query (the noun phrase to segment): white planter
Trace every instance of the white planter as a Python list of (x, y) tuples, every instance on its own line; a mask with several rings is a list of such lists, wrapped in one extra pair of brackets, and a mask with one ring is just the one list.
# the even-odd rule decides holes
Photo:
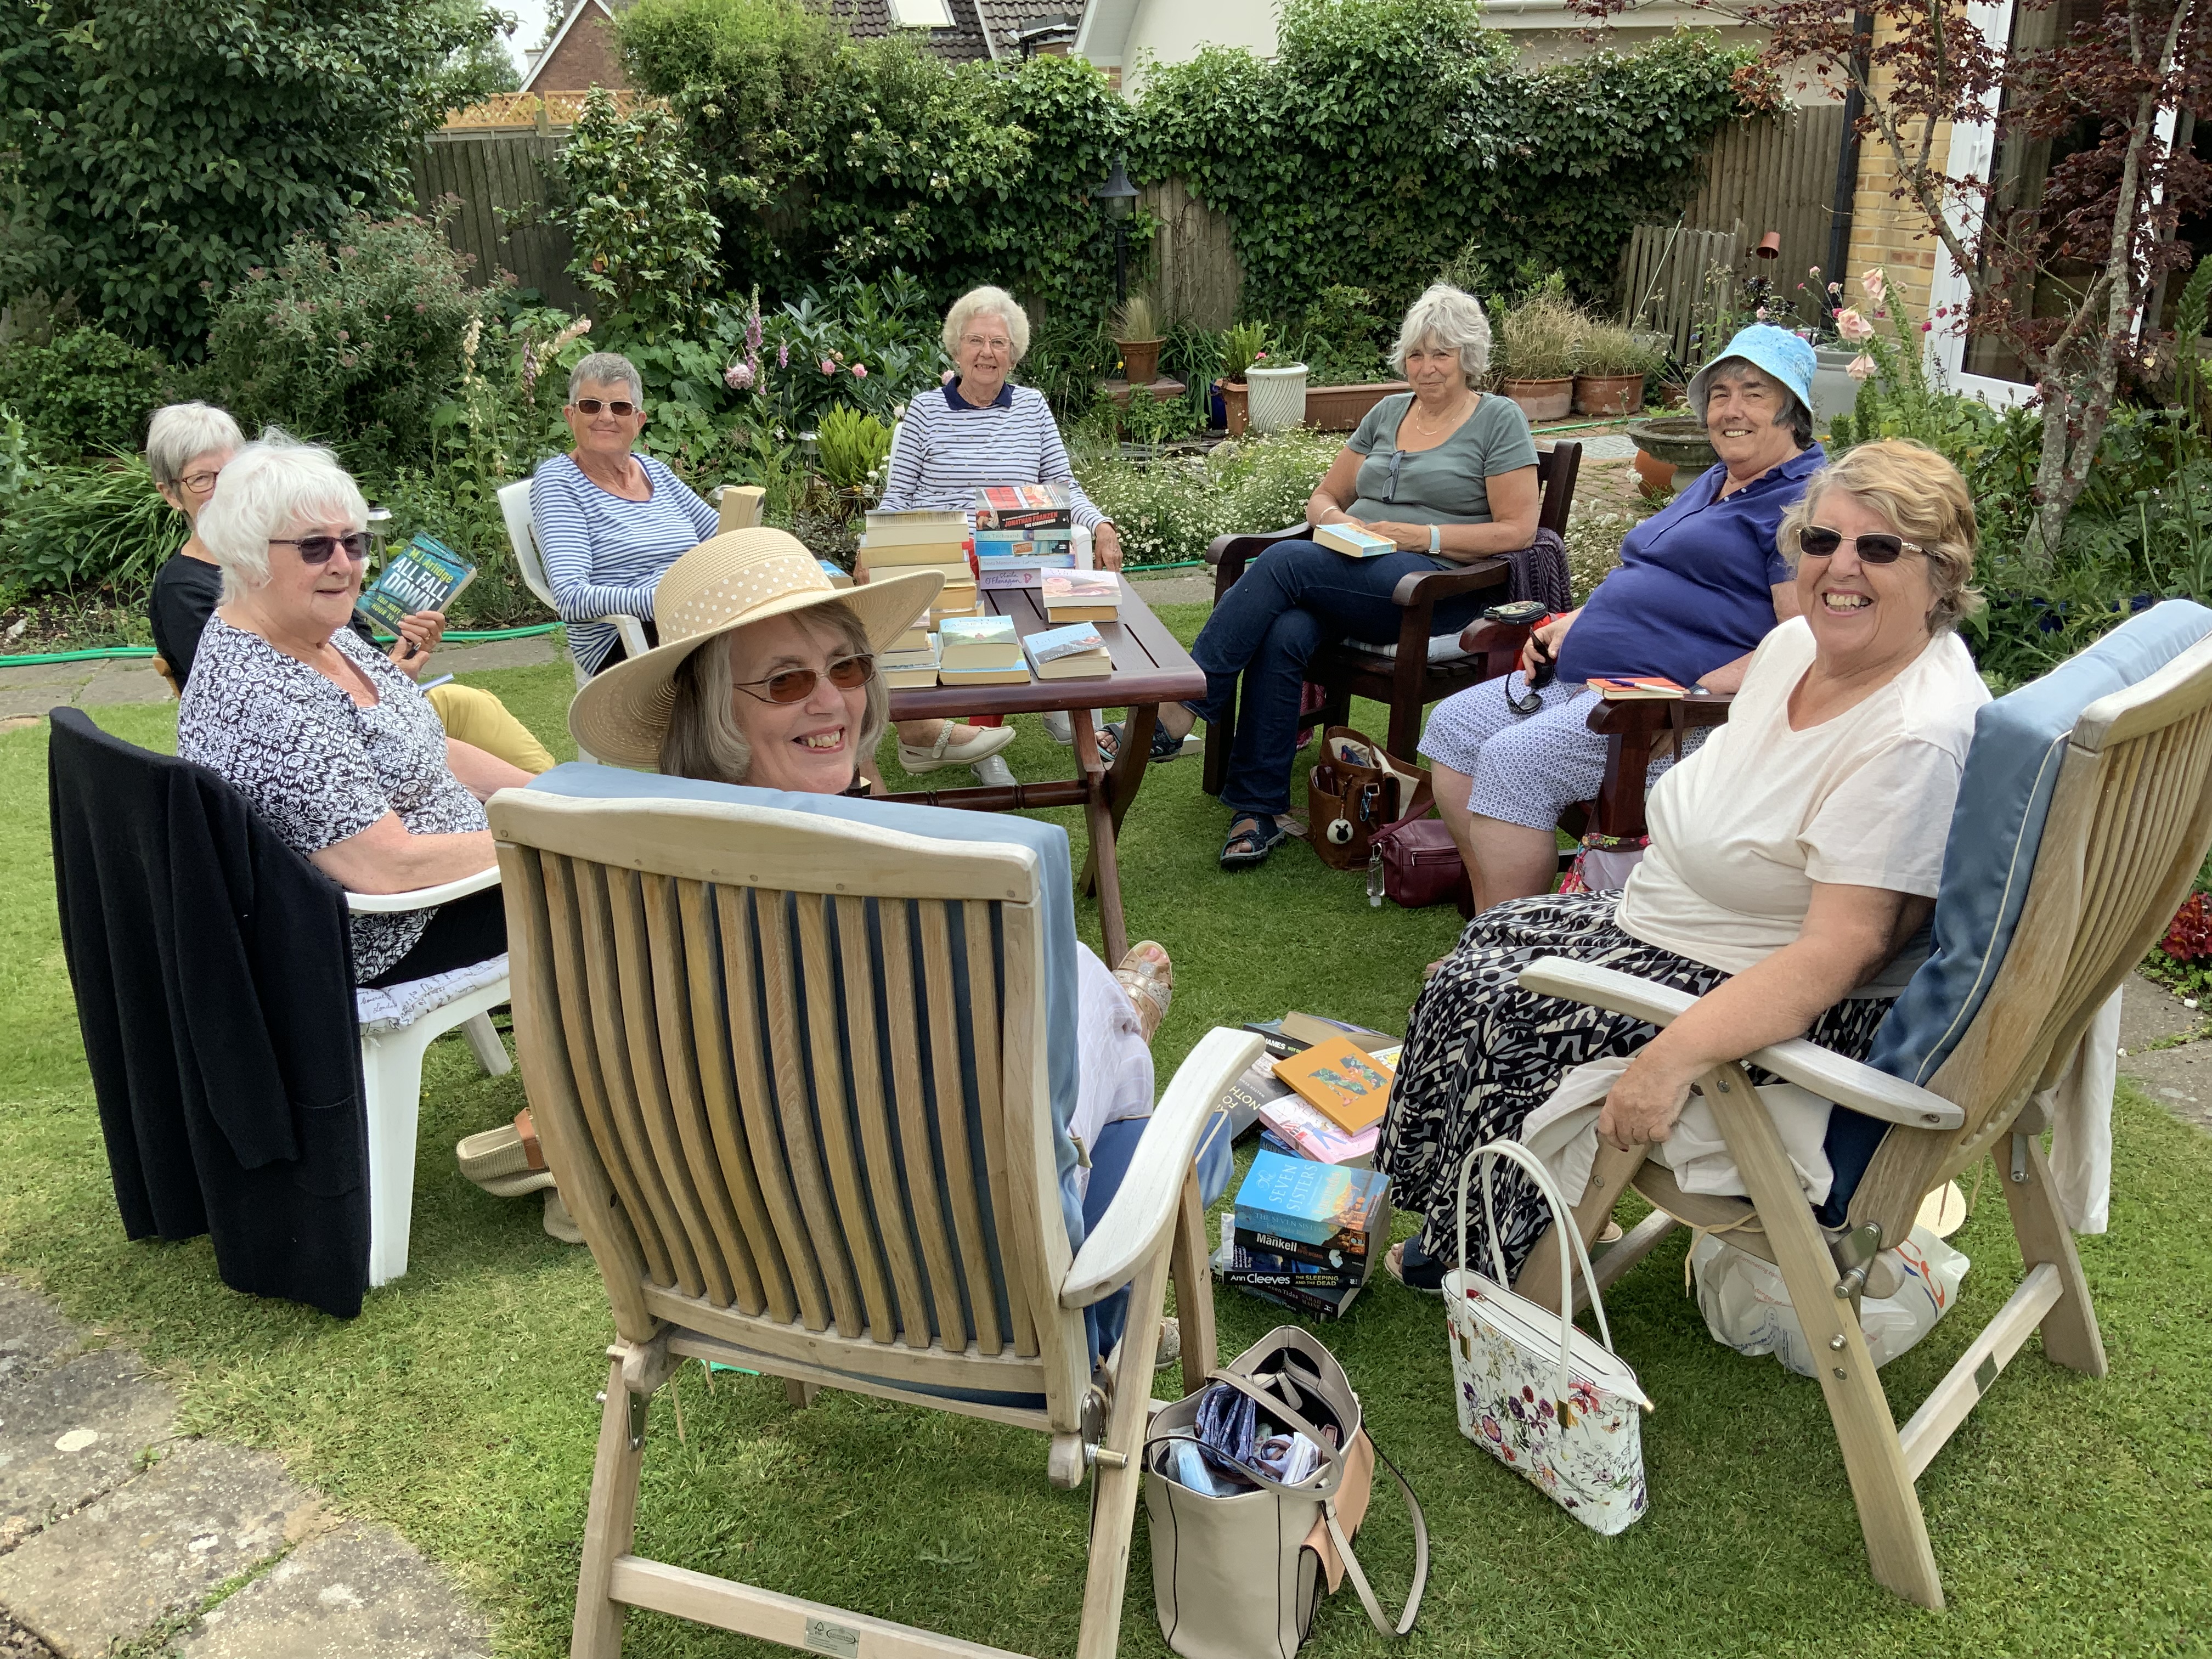
[(1279, 430), (1298, 425), (1304, 420), (1308, 369), (1303, 363), (1275, 368), (1254, 367), (1247, 371), (1246, 380), (1249, 388), (1249, 428), (1255, 432)]
[(1813, 418), (1815, 434), (1825, 437), (1835, 416), (1853, 411), (1860, 385), (1847, 372), (1847, 367), (1859, 354), (1856, 349), (1816, 349), (1817, 367), (1811, 386)]

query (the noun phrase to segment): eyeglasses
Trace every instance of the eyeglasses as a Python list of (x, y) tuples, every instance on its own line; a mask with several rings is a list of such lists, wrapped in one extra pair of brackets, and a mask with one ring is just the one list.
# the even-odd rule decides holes
[(220, 469), (182, 477), (176, 482), (182, 490), (195, 495), (205, 495), (212, 492), (219, 478)]
[(1002, 351), (1011, 350), (1011, 342), (1004, 337), (989, 337), (971, 334), (963, 337), (962, 346), (970, 349), (987, 348)]
[(1849, 538), (1852, 542), (1860, 562), (1871, 565), (1885, 565), (1897, 562), (1905, 550), (1924, 554), (1927, 550), (1893, 533), (1879, 532), (1848, 538), (1830, 527), (1808, 526), (1798, 532), (1800, 550), (1806, 557), (1826, 558), (1834, 555)]
[[(858, 653), (832, 661), (822, 673), (811, 669), (789, 669), (760, 680), (737, 683), (737, 688), (767, 702), (788, 705), (803, 702), (812, 694), (819, 680), (826, 676), (831, 686), (843, 692), (863, 688), (875, 673), (873, 655)], [(752, 690), (757, 686), (766, 688), (764, 693)]]
[(354, 562), (365, 563), (372, 544), (371, 535), (366, 531), (352, 532), (340, 538), (318, 534), (297, 538), (270, 538), (271, 544), (289, 544), (297, 548), (304, 562), (311, 567), (326, 564), (341, 548)]
[(639, 411), (640, 405), (627, 400), (605, 400), (590, 398), (579, 398), (572, 406), (586, 416), (596, 416), (603, 410), (617, 417), (626, 417)]

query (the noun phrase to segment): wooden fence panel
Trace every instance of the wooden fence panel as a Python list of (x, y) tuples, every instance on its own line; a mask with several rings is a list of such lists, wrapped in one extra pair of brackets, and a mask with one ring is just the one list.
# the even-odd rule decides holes
[[(1809, 283), (1808, 270), (1827, 264), (1837, 166), (1844, 133), (1844, 112), (1840, 103), (1810, 106), (1740, 123), (1721, 132), (1709, 155), (1705, 184), (1685, 213), (1683, 222), (1692, 229), (1727, 232), (1741, 228), (1744, 260), (1767, 231), (1780, 232), (1782, 252), (1769, 272), (1781, 294), (1795, 300), (1798, 283)], [(1838, 273), (1828, 272), (1825, 280), (1838, 280)]]
[(1717, 265), (1732, 282), (1742, 252), (1741, 238), (1735, 233), (1690, 229), (1680, 225), (1638, 226), (1623, 256), (1623, 317), (1633, 326), (1648, 328), (1668, 336), (1678, 361), (1691, 361), (1692, 337), (1701, 310), (1713, 296), (1706, 293), (1708, 274)]
[(417, 201), (427, 212), (443, 197), (456, 197), (461, 204), (447, 228), (451, 246), (473, 258), (472, 282), (489, 283), (501, 270), (512, 271), (523, 287), (538, 289), (546, 303), (574, 312), (587, 310), (586, 301), (566, 270), (574, 252), (568, 232), (541, 216), (550, 192), (549, 165), (566, 143), (566, 132), (449, 130), (432, 135), (414, 147), (410, 158)]
[(1156, 242), (1157, 275), (1152, 289), (1164, 317), (1172, 321), (1188, 321), (1207, 329), (1223, 329), (1236, 322), (1241, 292), (1241, 269), (1231, 239), (1231, 221), (1227, 214), (1213, 210), (1192, 193), (1182, 178), (1173, 178), (1142, 191), (1139, 203), (1160, 222)]

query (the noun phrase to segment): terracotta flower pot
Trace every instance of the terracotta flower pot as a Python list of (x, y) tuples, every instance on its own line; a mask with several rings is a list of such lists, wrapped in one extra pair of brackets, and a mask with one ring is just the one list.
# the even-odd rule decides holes
[(1367, 413), (1384, 398), (1409, 391), (1410, 384), (1403, 380), (1307, 388), (1304, 424), (1320, 431), (1349, 431), (1356, 429)]
[(1656, 495), (1670, 495), (1674, 492), (1676, 468), (1673, 463), (1662, 460), (1639, 447), (1634, 456), (1632, 466), (1644, 492)]
[(1588, 416), (1624, 416), (1639, 413), (1644, 406), (1644, 378), (1641, 374), (1616, 375), (1577, 375), (1573, 381), (1573, 406), (1575, 412)]
[(1572, 410), (1575, 382), (1571, 377), (1534, 380), (1506, 380), (1500, 384), (1503, 394), (1520, 406), (1531, 423), (1564, 420)]
[(1217, 382), (1224, 409), (1224, 428), (1231, 437), (1243, 437), (1249, 428), (1249, 384), (1239, 380)]
[(1158, 376), (1158, 362), (1164, 342), (1164, 337), (1141, 341), (1119, 341), (1115, 343), (1121, 356), (1125, 378), (1131, 386), (1150, 386)]

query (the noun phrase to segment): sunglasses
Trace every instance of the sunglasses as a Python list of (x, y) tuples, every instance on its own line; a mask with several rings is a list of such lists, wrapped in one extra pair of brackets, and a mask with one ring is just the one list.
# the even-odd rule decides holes
[(628, 400), (605, 400), (591, 398), (577, 398), (573, 406), (580, 412), (588, 416), (598, 415), (603, 410), (617, 417), (626, 417), (639, 411), (639, 405)]
[(311, 567), (326, 564), (341, 548), (355, 562), (366, 562), (372, 545), (371, 535), (365, 531), (351, 532), (339, 538), (320, 534), (296, 538), (270, 538), (271, 544), (289, 544), (297, 548), (304, 562)]
[[(863, 688), (875, 673), (873, 655), (862, 654), (845, 657), (830, 663), (822, 673), (811, 669), (788, 669), (758, 681), (737, 683), (737, 688), (767, 702), (788, 705), (803, 702), (812, 694), (819, 680), (826, 676), (831, 686), (843, 692)], [(756, 686), (766, 688), (764, 692), (753, 690)]]
[(1884, 565), (1896, 562), (1905, 550), (1924, 553), (1926, 550), (1893, 533), (1881, 532), (1847, 538), (1836, 530), (1820, 526), (1806, 526), (1799, 532), (1798, 540), (1802, 555), (1822, 559), (1836, 554), (1848, 538), (1852, 542), (1860, 562), (1871, 565)]

